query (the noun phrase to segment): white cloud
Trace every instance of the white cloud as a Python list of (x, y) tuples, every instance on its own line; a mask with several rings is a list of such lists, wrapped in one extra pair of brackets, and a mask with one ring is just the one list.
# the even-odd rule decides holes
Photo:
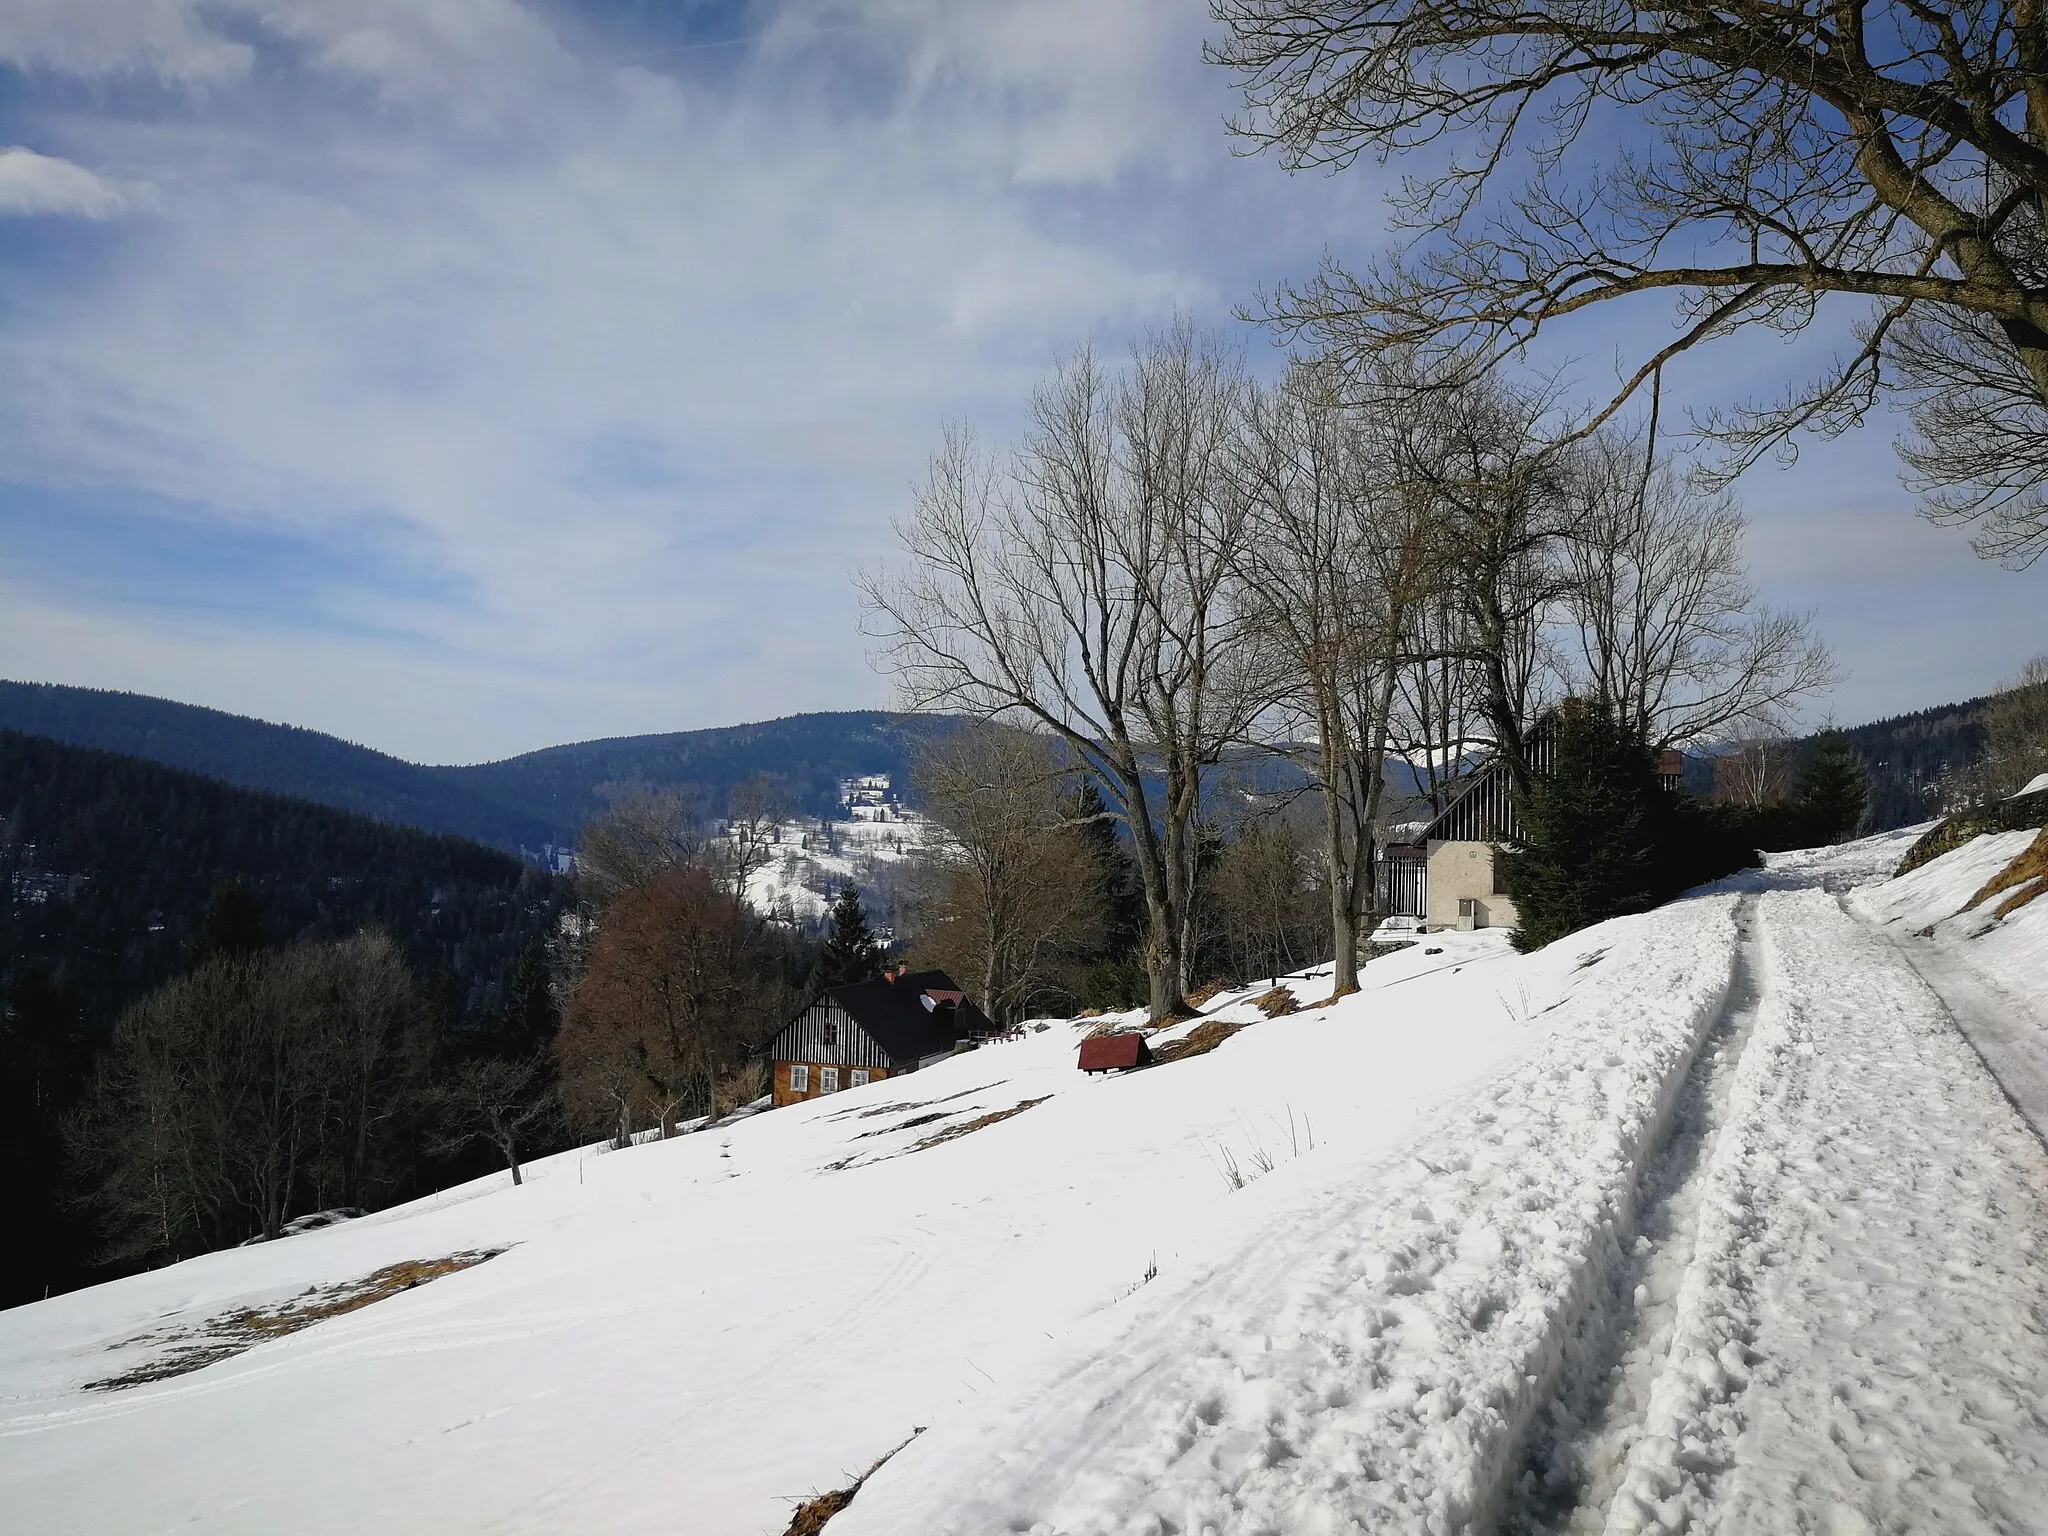
[(129, 197), (96, 174), (72, 162), (17, 146), (0, 149), (0, 214), (26, 215), (53, 214), (105, 220), (128, 209)]
[(195, 0), (10, 0), (0, 11), (0, 61), (31, 70), (89, 78), (131, 74), (147, 75), (184, 86), (209, 86), (243, 77), (253, 63), (254, 51), (246, 44), (222, 36), (207, 25)]

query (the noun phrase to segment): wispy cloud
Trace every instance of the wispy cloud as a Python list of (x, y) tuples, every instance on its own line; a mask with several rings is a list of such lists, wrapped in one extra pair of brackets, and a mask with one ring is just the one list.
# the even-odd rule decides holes
[(86, 168), (57, 157), (43, 155), (23, 146), (0, 148), (0, 215), (54, 215), (101, 219), (111, 218), (130, 207), (128, 196)]

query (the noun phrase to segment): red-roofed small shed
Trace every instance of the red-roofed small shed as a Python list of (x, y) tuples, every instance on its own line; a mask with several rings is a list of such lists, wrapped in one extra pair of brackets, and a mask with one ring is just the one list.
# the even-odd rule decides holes
[(1146, 1041), (1142, 1036), (1132, 1033), (1116, 1033), (1088, 1038), (1080, 1046), (1079, 1067), (1084, 1072), (1134, 1069), (1151, 1063), (1152, 1057)]

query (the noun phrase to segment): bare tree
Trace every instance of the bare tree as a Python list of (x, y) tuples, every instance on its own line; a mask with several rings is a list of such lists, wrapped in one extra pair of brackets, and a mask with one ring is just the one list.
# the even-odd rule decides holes
[(1787, 803), (1794, 784), (1796, 764), (1792, 748), (1783, 740), (1759, 739), (1738, 743), (1736, 750), (1715, 759), (1714, 799), (1750, 809), (1762, 809)]
[(1358, 940), (1376, 924), (1376, 843), (1396, 692), (1416, 609), (1424, 602), (1441, 561), (1415, 503), (1388, 473), (1383, 444), (1358, 414), (1340, 407), (1320, 372), (1297, 367), (1277, 389), (1252, 391), (1239, 470), (1250, 516), (1237, 567), (1249, 636), (1270, 670), (1266, 691), (1275, 701), (1267, 731), (1309, 774), (1323, 805), (1322, 852), (1336, 996), (1358, 990)]
[[(2033, 6), (1637, 3), (1596, 6), (1554, 0), (1211, 0), (1228, 31), (1211, 56), (1239, 74), (1248, 108), (1236, 129), (1292, 166), (1336, 166), (1423, 149), (1435, 168), (1401, 181), (1395, 219), (1416, 233), (1411, 250), (1352, 272), (1330, 261), (1313, 281), (1275, 294), (1270, 316), (1285, 328), (1356, 360), (1408, 345), (1477, 367), (1524, 348), (1558, 319), (1629, 295), (1666, 294), (1676, 303), (1676, 331), (1641, 344), (1596, 422), (1660, 379), (1664, 365), (1696, 345), (1747, 328), (1801, 331), (1830, 295), (1867, 300), (1857, 346), (1783, 399), (1702, 419), (1730, 448), (1732, 474), (1804, 429), (1836, 434), (1859, 421), (1887, 388), (1915, 401), (1918, 438), (1906, 454), (1936, 517), (1980, 523), (1982, 550), (2024, 564), (2048, 547), (2048, 271), (2042, 257), (2048, 162), (2048, 15)], [(1648, 142), (1615, 154), (1634, 129)]]
[(1244, 818), (1219, 850), (1204, 904), (1216, 917), (1217, 937), (1234, 980), (1245, 982), (1287, 974), (1317, 958), (1328, 933), (1330, 909), (1317, 868), (1323, 861), (1313, 819), (1297, 813), (1307, 807), (1300, 802)]
[(531, 1135), (557, 1111), (546, 1054), (520, 1058), (476, 1058), (458, 1063), (430, 1097), (444, 1124), (433, 1145), (439, 1153), (454, 1153), (477, 1139), (488, 1140), (505, 1157), (514, 1186), (522, 1185), (521, 1150)]
[(629, 1139), (632, 1111), (644, 1105), (668, 1137), (686, 1104), (713, 1111), (716, 1081), (757, 1044), (766, 1025), (784, 1011), (788, 1000), (763, 959), (753, 917), (734, 909), (727, 894), (704, 868), (683, 865), (619, 897), (608, 910), (597, 935), (586, 974), (562, 1026), (558, 1048), (566, 1098), (588, 1123), (599, 1109), (614, 1117), (619, 1139)]
[(922, 877), (914, 941), (917, 951), (968, 983), (984, 1012), (1002, 1024), (1016, 1023), (1047, 985), (1058, 963), (1085, 949), (1104, 923), (1103, 877), (1090, 842), (1063, 814), (1063, 788), (1070, 774), (1057, 742), (1047, 735), (998, 725), (977, 725), (927, 739), (918, 749), (912, 772), (932, 834), (918, 853)]
[(1458, 725), (1458, 738), (1423, 744), (1432, 760), (1464, 761), (1466, 716), (1476, 716), (1489, 753), (1504, 761), (1518, 790), (1526, 792), (1531, 780), (1527, 732), (1555, 698), (1545, 685), (1554, 673), (1551, 629), (1575, 582), (1568, 554), (1584, 516), (1583, 488), (1574, 472), (1574, 445), (1551, 432), (1554, 402), (1547, 393), (1519, 388), (1494, 375), (1460, 380), (1432, 372), (1414, 357), (1383, 358), (1374, 366), (1372, 401), (1360, 410), (1383, 424), (1370, 449), (1397, 497), (1430, 532), (1432, 584), (1443, 605), (1418, 604), (1410, 634), (1417, 662), (1448, 661), (1455, 665), (1446, 682), (1465, 696), (1444, 699), (1444, 722)]
[(1410, 613), (1406, 661), (1396, 672), (1396, 691), (1389, 724), (1389, 753), (1403, 763), (1433, 813), (1443, 810), (1467, 775), (1470, 756), (1488, 749), (1491, 740), (1477, 711), (1477, 668), (1461, 642), (1465, 632), (1459, 598), (1440, 579)]
[(395, 1128), (416, 1110), (412, 1090), (428, 1076), (428, 1041), (417, 1024), (413, 980), (403, 957), (389, 936), (373, 929), (334, 944), (289, 951), (282, 962), (294, 973), (284, 979), (284, 990), (314, 1015), (306, 1025), (315, 1031), (325, 1060), (318, 1069), (329, 1098), (332, 1127), (329, 1189), (320, 1192), (320, 1204), (369, 1205), (383, 1181), (378, 1164)]
[(601, 908), (625, 892), (645, 886), (672, 869), (703, 863), (706, 847), (702, 808), (693, 796), (677, 791), (640, 791), (624, 797), (581, 829), (577, 854), (578, 887), (582, 894)]
[(572, 1129), (585, 1134), (604, 1134), (614, 1149), (629, 1148), (648, 1103), (645, 1043), (637, 1019), (627, 1008), (593, 1004), (588, 970), (567, 1007), (553, 1046), (563, 1106)]
[(2048, 773), (2048, 655), (2030, 659), (2017, 676), (1994, 693), (1986, 708), (1986, 784), (1991, 794), (2012, 795), (2042, 773)]
[(753, 876), (773, 861), (780, 827), (791, 815), (790, 797), (781, 782), (767, 773), (758, 773), (732, 787), (729, 793), (726, 822), (715, 849), (721, 875), (737, 908), (745, 909), (748, 888)]
[(963, 430), (951, 430), (899, 532), (911, 564), (901, 576), (863, 576), (871, 624), (907, 704), (1034, 724), (1058, 736), (1093, 774), (1129, 834), (1145, 897), (1150, 1011), (1158, 1019), (1184, 1010), (1203, 773), (1241, 733), (1258, 707), (1240, 685), (1223, 591), (1244, 523), (1227, 462), (1243, 382), (1236, 365), (1216, 342), (1182, 326), (1143, 344), (1121, 375), (1111, 375), (1085, 350), (1070, 358), (1033, 397), (1031, 434), (1005, 464), (991, 463)]
[(147, 995), (120, 1018), (89, 1097), (72, 1129), (73, 1152), (89, 1171), (116, 1255), (175, 1257), (259, 1236), (275, 1238), (293, 1215), (339, 1203), (367, 1203), (394, 1183), (398, 1124), (418, 1102), (426, 1058), (415, 1014), (411, 978), (388, 940), (378, 933), (331, 944), (306, 946), (280, 954), (221, 956)]
[(1743, 554), (1744, 516), (1730, 496), (1700, 493), (1669, 470), (1647, 470), (1642, 446), (1610, 433), (1591, 440), (1573, 457), (1583, 488), (1584, 513), (1566, 545), (1573, 581), (1564, 605), (1576, 632), (1566, 664), (1570, 691), (1599, 702), (1618, 724), (1654, 750), (1731, 734), (1784, 733), (1797, 704), (1834, 684), (1837, 673), (1829, 654), (1801, 615), (1759, 607)]

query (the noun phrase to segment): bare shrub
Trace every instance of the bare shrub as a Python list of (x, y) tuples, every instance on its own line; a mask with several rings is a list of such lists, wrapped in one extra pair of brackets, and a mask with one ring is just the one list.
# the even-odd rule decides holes
[(387, 936), (369, 932), (338, 943), (304, 946), (284, 953), (218, 957), (151, 993), (122, 1015), (70, 1137), (117, 1258), (176, 1257), (260, 1236), (275, 1237), (294, 1214), (341, 1205), (370, 1206), (403, 1175), (391, 1127), (416, 1113), (428, 1058), (409, 971)]
[(714, 1113), (723, 1115), (755, 1102), (768, 1092), (771, 1084), (770, 1067), (761, 1058), (752, 1058), (718, 1081), (714, 1099)]

